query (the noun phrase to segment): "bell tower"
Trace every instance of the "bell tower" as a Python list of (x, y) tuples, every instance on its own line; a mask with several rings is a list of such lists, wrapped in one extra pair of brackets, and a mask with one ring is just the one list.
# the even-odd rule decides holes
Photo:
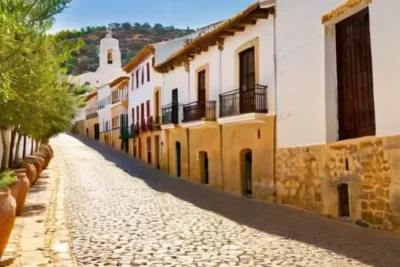
[(100, 52), (99, 56), (100, 60), (100, 69), (115, 68), (121, 68), (121, 55), (119, 47), (119, 42), (118, 40), (113, 38), (112, 35), (112, 31), (110, 26), (107, 30), (107, 33), (104, 39), (101, 40), (100, 48)]

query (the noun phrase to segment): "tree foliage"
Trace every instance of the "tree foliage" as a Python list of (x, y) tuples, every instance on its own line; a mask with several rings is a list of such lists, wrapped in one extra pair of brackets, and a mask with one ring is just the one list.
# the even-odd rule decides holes
[[(0, 56), (0, 131), (12, 129), (22, 135), (28, 135), (37, 140), (45, 140), (56, 134), (65, 130), (69, 127), (71, 119), (75, 116), (76, 109), (82, 100), (76, 93), (76, 89), (74, 85), (69, 84), (65, 77), (65, 67), (73, 51), (77, 50), (83, 45), (81, 41), (70, 42), (68, 32), (62, 32), (57, 35), (48, 35), (47, 32), (52, 25), (54, 16), (63, 11), (71, 0), (1, 0), (0, 5)], [(3, 142), (4, 148), (2, 168), (7, 168), (9, 149), (14, 146)]]

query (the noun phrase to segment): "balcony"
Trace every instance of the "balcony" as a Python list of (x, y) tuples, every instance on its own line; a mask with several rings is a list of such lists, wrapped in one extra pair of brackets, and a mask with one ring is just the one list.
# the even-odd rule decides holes
[(153, 120), (152, 121), (152, 129), (153, 131), (157, 131), (161, 130), (161, 117), (159, 116), (155, 116)]
[(146, 132), (148, 130), (147, 123), (145, 119), (142, 119), (140, 125), (140, 131), (142, 132)]
[(183, 121), (181, 122), (189, 122), (201, 120), (210, 121), (215, 121), (216, 119), (216, 101), (204, 101), (206, 102), (201, 101), (197, 101), (184, 105), (183, 106)]
[(267, 113), (267, 86), (264, 86), (256, 84), (256, 85), (250, 87), (246, 90), (242, 89), (239, 89), (232, 91), (226, 93), (220, 94), (220, 118), (239, 115), (243, 114), (254, 113)]
[(162, 123), (163, 125), (174, 124), (179, 124), (181, 120), (182, 109), (182, 105), (177, 103), (173, 103), (162, 107)]
[(137, 124), (131, 124), (130, 129), (130, 137), (133, 138), (134, 138), (140, 134), (140, 130), (139, 123), (135, 123)]
[(87, 115), (86, 116), (86, 120), (90, 120), (91, 119), (99, 117), (98, 116), (98, 112), (93, 112), (95, 113), (91, 113)]

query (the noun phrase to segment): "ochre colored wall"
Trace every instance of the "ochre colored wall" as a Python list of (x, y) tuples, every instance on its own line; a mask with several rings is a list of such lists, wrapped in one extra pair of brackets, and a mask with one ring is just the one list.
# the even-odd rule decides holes
[(209, 185), (212, 187), (222, 189), (221, 168), (221, 145), (220, 126), (216, 124), (215, 127), (209, 128), (203, 127), (201, 128), (189, 129), (189, 144), (190, 180), (199, 183), (203, 183), (202, 175), (202, 163), (199, 157), (199, 152), (203, 151), (207, 153), (208, 157), (209, 179)]
[(363, 221), (373, 227), (392, 231), (400, 233), (400, 135), (386, 138), (368, 137), (332, 143), (333, 144), (294, 148), (284, 148), (276, 150), (276, 199), (278, 203), (290, 204), (329, 216), (335, 217), (339, 216), (338, 184), (348, 184), (349, 193), (350, 218), (351, 222)]
[(181, 177), (189, 179), (190, 175), (189, 166), (188, 150), (187, 129), (176, 127), (178, 128), (169, 129), (168, 132), (169, 160), (169, 173), (176, 176), (177, 174), (176, 148), (176, 142), (180, 142), (181, 148)]
[(76, 121), (74, 125), (73, 130), (74, 133), (80, 135), (84, 135), (82, 136), (86, 135), (85, 122), (85, 120), (79, 120), (81, 121)]
[(160, 135), (161, 141), (161, 151), (160, 149), (161, 157), (161, 170), (163, 170), (165, 172), (169, 173), (169, 134), (169, 130), (163, 130)]
[[(94, 118), (93, 118), (86, 121), (86, 126), (88, 130), (89, 136), (89, 138), (94, 139), (95, 135), (94, 129), (94, 125), (98, 123), (98, 117)], [(86, 129), (85, 130), (86, 132)]]
[(119, 138), (120, 136), (120, 128), (116, 128), (111, 131), (111, 143), (110, 141), (111, 146), (117, 149), (121, 149), (121, 139)]
[[(241, 174), (241, 162), (240, 153), (245, 149), (251, 149), (252, 153), (252, 197), (256, 199), (264, 200), (269, 202), (273, 202), (274, 188), (274, 132), (275, 116), (269, 116), (265, 118), (265, 122), (257, 123), (247, 123), (235, 125), (223, 125), (221, 134), (222, 138), (222, 171), (223, 187), (225, 191), (239, 195), (244, 195), (244, 179)], [(260, 131), (260, 137), (258, 134)]]

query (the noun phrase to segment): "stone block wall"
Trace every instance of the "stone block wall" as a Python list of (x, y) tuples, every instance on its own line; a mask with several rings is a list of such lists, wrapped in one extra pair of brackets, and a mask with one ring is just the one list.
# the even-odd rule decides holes
[(396, 232), (400, 232), (399, 224), (400, 206), (400, 197), (393, 196), (393, 192), (400, 193), (400, 178), (396, 178), (394, 182), (392, 177), (400, 177), (400, 136), (383, 138), (371, 137), (361, 138), (324, 145), (305, 147), (276, 149), (276, 178), (275, 182), (276, 198), (277, 203), (289, 204), (333, 217), (339, 217), (339, 206), (338, 185), (347, 184), (349, 191), (349, 205), (351, 221), (377, 228)]

